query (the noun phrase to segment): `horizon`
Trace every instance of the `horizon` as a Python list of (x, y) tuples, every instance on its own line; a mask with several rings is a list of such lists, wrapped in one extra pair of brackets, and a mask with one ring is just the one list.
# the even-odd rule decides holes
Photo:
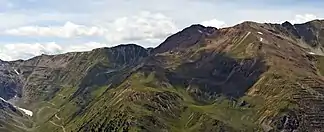
[[(57, 55), (71, 53), (86, 52), (90, 52), (96, 49), (105, 48), (112, 48), (120, 46), (133, 45), (139, 46), (146, 49), (152, 48), (156, 48), (168, 38), (170, 36), (166, 36), (166, 37), (162, 42), (157, 45), (153, 47), (145, 47), (137, 43), (122, 43), (111, 46), (95, 47), (88, 50), (78, 51), (68, 51), (59, 53), (49, 54), (43, 53), (38, 55), (32, 56), (28, 58), (22, 59), (24, 58), (20, 58), (12, 60), (2, 60), (0, 57), (0, 61), (7, 61), (9, 62), (14, 61), (27, 60), (32, 59), (39, 56), (46, 55), (50, 56), (53, 55)], [(243, 22), (236, 24), (232, 26), (230, 26), (218, 28), (216, 29), (221, 29), (233, 27), (233, 26), (241, 24), (245, 22), (255, 22), (253, 21), (243, 21)], [(315, 19), (313, 20), (308, 21), (301, 23), (294, 23), (297, 24), (302, 24), (313, 21), (320, 20), (320, 21), (324, 21), (324, 19)], [(189, 27), (193, 25), (201, 25), (205, 27), (214, 27), (212, 26), (205, 26), (201, 24), (192, 24), (186, 27)], [(284, 22), (278, 23), (269, 23), (272, 24), (281, 24), (285, 22), (288, 22), (291, 23), (288, 21), (284, 21)], [(256, 22), (255, 23), (261, 24), (265, 24), (267, 23), (262, 23)], [(182, 31), (184, 29), (182, 29), (176, 32), (175, 33)], [(172, 33), (171, 35), (173, 35)]]
[[(313, 20), (324, 18), (324, 9), (320, 8), (324, 5), (324, 1), (313, 0), (307, 1), (294, 1), (294, 4), (290, 4), (293, 0), (284, 0), (264, 1), (248, 0), (243, 2), (235, 1), (215, 1), (207, 0), (203, 1), (191, 0), (181, 0), (175, 1), (167, 0), (162, 2), (158, 1), (139, 0), (137, 1), (124, 0), (115, 2), (108, 0), (83, 0), (79, 1), (71, 0), (64, 1), (64, 3), (80, 3), (75, 5), (63, 4), (61, 0), (55, 1), (51, 0), (47, 1), (34, 0), (22, 1), (18, 1), (0, 0), (0, 59), (6, 61), (23, 59), (24, 60), (43, 54), (60, 54), (70, 52), (90, 51), (97, 48), (104, 47), (113, 47), (122, 44), (136, 44), (145, 48), (152, 47), (156, 47), (161, 43), (169, 36), (193, 24), (199, 24), (219, 28), (230, 27), (246, 21), (251, 21), (261, 23), (281, 23), (288, 21), (294, 24), (307, 22)], [(186, 5), (182, 7), (176, 5)]]

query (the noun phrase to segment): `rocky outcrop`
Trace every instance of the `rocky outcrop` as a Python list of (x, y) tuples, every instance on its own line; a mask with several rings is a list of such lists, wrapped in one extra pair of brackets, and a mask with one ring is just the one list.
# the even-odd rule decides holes
[(7, 100), (17, 96), (21, 97), (23, 84), (22, 83), (22, 79), (21, 81), (19, 70), (18, 70), (14, 68), (7, 62), (0, 60), (0, 97)]
[(282, 26), (285, 28), (296, 37), (296, 38), (301, 39), (311, 46), (314, 47), (323, 47), (324, 45), (324, 21), (322, 20), (314, 20), (312, 21), (300, 24), (295, 24), (293, 25), (288, 22), (283, 23)]

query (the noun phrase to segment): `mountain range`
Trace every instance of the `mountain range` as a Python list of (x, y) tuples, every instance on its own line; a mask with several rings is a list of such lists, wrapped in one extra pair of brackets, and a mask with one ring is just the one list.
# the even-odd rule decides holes
[[(211, 132), (258, 131), (273, 132), (280, 131), (285, 132), (324, 131), (324, 20), (314, 20), (301, 24), (293, 24), (286, 22), (281, 24), (259, 23), (249, 21), (238, 24), (232, 27), (218, 29), (213, 27), (206, 27), (198, 24), (192, 25), (170, 36), (156, 48), (144, 48), (135, 44), (126, 44), (108, 48), (101, 48), (86, 52), (77, 52), (55, 55), (41, 55), (28, 60), (6, 61), (0, 61), (0, 118), (0, 131), (9, 132), (45, 132), (96, 132), (107, 131), (176, 132)], [(27, 114), (22, 109), (33, 111), (32, 116)]]

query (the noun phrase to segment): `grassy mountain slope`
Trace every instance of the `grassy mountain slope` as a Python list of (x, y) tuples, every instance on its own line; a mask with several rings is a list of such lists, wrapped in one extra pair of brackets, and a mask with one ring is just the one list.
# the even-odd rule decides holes
[[(298, 91), (302, 91), (297, 83), (310, 76), (317, 76), (316, 68), (304, 48), (283, 34), (274, 34), (270, 30), (277, 30), (270, 25), (264, 25), (251, 22), (247, 22), (231, 28), (217, 30), (196, 25), (188, 28), (169, 38), (157, 48), (152, 51), (152, 55), (143, 61), (141, 65), (135, 68), (130, 76), (119, 85), (114, 86), (108, 85), (100, 91), (100, 95), (96, 94), (93, 102), (83, 109), (88, 112), (80, 113), (75, 117), (63, 120), (62, 124), (67, 130), (80, 131), (100, 131), (104, 130), (117, 131), (220, 131), (239, 131), (282, 130), (309, 129), (308, 124), (303, 124), (303, 120), (299, 119), (301, 106), (295, 96), (299, 96)], [(177, 36), (182, 36), (183, 41), (178, 41)], [(53, 126), (47, 122), (48, 127)]]
[[(323, 95), (323, 57), (309, 52), (320, 53), (320, 49), (323, 44), (321, 40), (321, 21), (313, 21), (300, 25), (293, 25), (289, 23), (277, 24), (263, 24), (251, 22), (245, 22), (229, 28), (219, 29), (197, 25), (193, 25), (169, 37), (158, 47), (150, 50), (134, 45), (123, 45), (111, 48), (102, 48), (87, 52), (71, 53), (51, 56), (47, 55), (39, 56), (26, 61), (20, 61), (10, 62), (13, 67), (19, 70), (23, 84), (22, 97), (17, 103), (30, 109), (35, 113), (33, 117), (35, 131), (160, 131), (194, 131), (297, 131), (320, 131), (324, 129), (322, 107)], [(304, 31), (305, 28), (312, 28), (312, 33)], [(317, 39), (311, 39), (315, 35)]]

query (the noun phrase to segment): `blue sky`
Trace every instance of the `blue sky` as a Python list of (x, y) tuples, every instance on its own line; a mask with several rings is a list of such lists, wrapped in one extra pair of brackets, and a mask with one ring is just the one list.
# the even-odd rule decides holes
[(234, 25), (247, 20), (261, 22), (268, 22), (279, 23), (287, 20), (293, 23), (302, 23), (314, 19), (319, 19), (324, 18), (324, 1), (320, 0), (121, 0), (117, 1), (107, 0), (0, 0), (0, 59), (6, 60), (25, 59), (41, 54), (55, 54), (74, 51), (85, 51), (100, 47), (108, 47), (117, 45), (121, 43), (135, 43), (147, 47), (155, 47), (164, 40), (167, 36), (193, 24), (199, 23), (208, 26), (224, 27)]

